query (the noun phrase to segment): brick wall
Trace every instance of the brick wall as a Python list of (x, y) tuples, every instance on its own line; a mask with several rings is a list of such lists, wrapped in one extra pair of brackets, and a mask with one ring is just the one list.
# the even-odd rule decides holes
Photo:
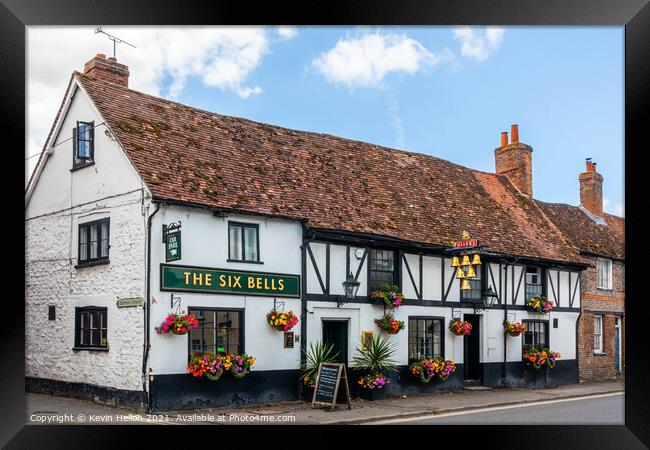
[[(597, 271), (595, 267), (589, 268), (582, 273), (581, 280), (582, 297), (581, 302), (581, 314), (578, 325), (578, 345), (579, 373), (581, 382), (606, 380), (624, 376), (625, 356), (624, 338), (625, 334), (624, 303), (625, 268), (623, 263), (613, 261), (612, 274), (612, 290), (597, 289)], [(594, 316), (597, 314), (603, 315), (603, 355), (594, 355)], [(621, 330), (620, 334), (621, 350), (621, 375), (616, 374), (615, 326), (617, 317), (621, 317)], [(592, 258), (591, 263), (595, 266), (597, 260)]]
[(520, 143), (514, 143), (495, 149), (495, 157), (496, 173), (506, 175), (513, 185), (523, 194), (532, 197), (532, 148), (526, 144)]

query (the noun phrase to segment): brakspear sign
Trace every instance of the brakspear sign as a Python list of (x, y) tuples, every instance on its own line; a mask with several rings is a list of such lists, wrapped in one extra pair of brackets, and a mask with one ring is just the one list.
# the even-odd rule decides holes
[(161, 264), (161, 291), (178, 291), (223, 294), (266, 295), (278, 297), (300, 297), (300, 276), (296, 275), (239, 271), (175, 265)]

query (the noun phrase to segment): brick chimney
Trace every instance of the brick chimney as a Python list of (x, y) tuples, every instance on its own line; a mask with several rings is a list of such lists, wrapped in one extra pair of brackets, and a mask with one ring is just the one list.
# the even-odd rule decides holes
[(501, 145), (495, 149), (495, 157), (496, 173), (506, 175), (513, 185), (523, 194), (532, 197), (532, 148), (525, 144), (519, 142), (518, 124), (511, 125), (511, 140), (508, 144), (508, 132), (501, 132)]
[(88, 75), (92, 77), (106, 81), (126, 87), (128, 87), (129, 70), (127, 65), (117, 63), (116, 58), (112, 57), (106, 58), (106, 55), (102, 54), (98, 54), (93, 58), (84, 64), (84, 74)]
[(586, 171), (579, 175), (580, 189), (580, 201), (581, 205), (593, 214), (599, 217), (603, 217), (603, 210), (602, 189), (603, 177), (596, 170), (596, 163), (592, 162), (591, 158), (586, 158)]

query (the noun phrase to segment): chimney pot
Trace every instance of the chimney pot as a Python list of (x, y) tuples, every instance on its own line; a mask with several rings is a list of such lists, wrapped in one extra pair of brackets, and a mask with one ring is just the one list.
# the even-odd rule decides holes
[(96, 58), (102, 59), (106, 59), (106, 55), (104, 54), (98, 53), (97, 55), (96, 53)]
[(508, 145), (508, 133), (506, 132), (501, 132), (501, 142), (500, 146), (502, 147)]
[(516, 124), (512, 124), (511, 127), (511, 143), (518, 143), (519, 141), (518, 129), (518, 125)]

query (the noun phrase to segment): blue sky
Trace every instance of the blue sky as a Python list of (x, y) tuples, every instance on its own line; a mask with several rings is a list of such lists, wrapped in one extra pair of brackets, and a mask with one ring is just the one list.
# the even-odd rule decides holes
[[(623, 27), (520, 27), (460, 29), (456, 27), (393, 27), (371, 28), (325, 27), (259, 28), (224, 45), (224, 38), (200, 39), (157, 31), (157, 36), (122, 27), (115, 34), (138, 45), (138, 49), (118, 49), (118, 60), (130, 66), (132, 87), (207, 110), (303, 130), (321, 132), (436, 156), (478, 170), (494, 171), (494, 148), (499, 144), (500, 131), (509, 131), (512, 123), (519, 124), (520, 140), (533, 147), (533, 193), (541, 201), (579, 204), (578, 174), (584, 170), (585, 157), (593, 157), (604, 180), (605, 211), (620, 215), (624, 213), (624, 192)], [(32, 27), (28, 39), (36, 54), (52, 40), (45, 30)], [(93, 52), (112, 52), (100, 35), (89, 39)], [(185, 38), (198, 54), (195, 58), (173, 49)], [(77, 71), (92, 54), (84, 48), (75, 64)], [(164, 57), (146, 63), (155, 47)], [(204, 62), (179, 74), (178, 67), (193, 66), (196, 59)], [(59, 98), (66, 87), (56, 86)], [(41, 145), (38, 133), (31, 140)]]

